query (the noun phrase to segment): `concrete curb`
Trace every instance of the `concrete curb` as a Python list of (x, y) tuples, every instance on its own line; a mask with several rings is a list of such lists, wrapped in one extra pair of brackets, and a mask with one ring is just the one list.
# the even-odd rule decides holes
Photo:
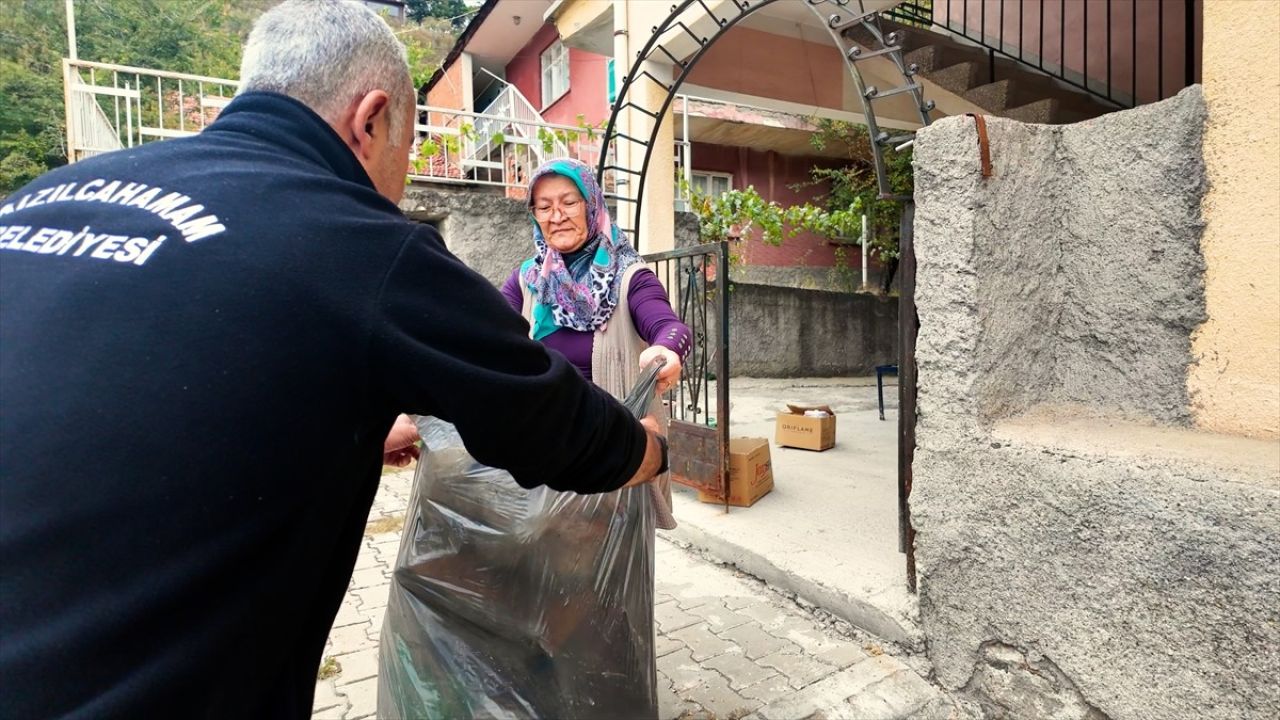
[(781, 568), (760, 554), (701, 529), (685, 520), (675, 530), (662, 531), (663, 538), (706, 554), (712, 559), (732, 566), (780, 591), (793, 594), (803, 603), (808, 603), (884, 640), (898, 644), (911, 651), (920, 652), (924, 651), (924, 635), (919, 626), (906, 618), (895, 617), (865, 600), (832, 589), (811, 578), (806, 578)]

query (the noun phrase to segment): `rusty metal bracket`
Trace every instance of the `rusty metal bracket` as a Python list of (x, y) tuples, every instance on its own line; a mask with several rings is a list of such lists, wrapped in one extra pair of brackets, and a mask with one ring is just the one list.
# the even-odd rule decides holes
[(993, 170), (990, 153), (990, 148), (985, 117), (981, 115), (972, 113), (965, 114), (974, 119), (977, 131), (981, 163), (982, 177), (988, 178), (993, 176)]

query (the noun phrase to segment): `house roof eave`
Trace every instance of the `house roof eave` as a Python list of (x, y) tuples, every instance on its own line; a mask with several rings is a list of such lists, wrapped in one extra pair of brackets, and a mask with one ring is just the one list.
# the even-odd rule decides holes
[(440, 80), (452, 65), (461, 55), (472, 38), (480, 28), (501, 0), (486, 0), (458, 37), (438, 69), (432, 75), (424, 85), (419, 88), (419, 96), (424, 97)]

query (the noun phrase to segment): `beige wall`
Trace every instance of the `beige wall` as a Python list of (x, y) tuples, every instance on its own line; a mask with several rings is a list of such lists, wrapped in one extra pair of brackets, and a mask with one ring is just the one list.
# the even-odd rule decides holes
[(1210, 186), (1202, 207), (1206, 226), (1202, 244), (1206, 265), (1206, 305), (1209, 318), (1193, 336), (1193, 353), (1199, 362), (1189, 373), (1188, 384), (1196, 422), (1208, 430), (1267, 438), (1280, 438), (1280, 39), (1280, 3), (1269, 0), (1206, 0), (1204, 7), (1203, 81), (1209, 111), (1204, 150)]

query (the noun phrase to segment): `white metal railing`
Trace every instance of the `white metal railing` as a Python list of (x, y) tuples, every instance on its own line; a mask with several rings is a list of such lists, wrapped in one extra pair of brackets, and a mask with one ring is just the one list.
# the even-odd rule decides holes
[[(506, 187), (509, 194), (520, 197), (531, 172), (544, 161), (556, 157), (572, 157), (596, 165), (604, 142), (599, 129), (547, 123), (514, 87), (509, 85), (483, 113), (417, 105), (416, 138), (410, 177), (416, 180)], [(153, 141), (197, 134), (211, 123), (234, 96), (239, 83), (234, 80), (103, 63), (63, 59), (67, 130), (68, 159), (73, 162), (100, 153)]]
[(509, 196), (520, 197), (533, 170), (546, 160), (557, 157), (571, 157), (593, 165), (598, 162), (603, 142), (602, 134), (598, 129), (549, 123), (529, 118), (512, 94), (500, 104), (497, 100), (482, 113), (419, 105), (415, 147), (409, 177), (414, 180), (499, 186), (507, 188)]
[(63, 63), (67, 129), (68, 159), (73, 162), (98, 153), (158, 140), (195, 134), (211, 123), (235, 94), (239, 82), (233, 80), (103, 63), (64, 59)]

